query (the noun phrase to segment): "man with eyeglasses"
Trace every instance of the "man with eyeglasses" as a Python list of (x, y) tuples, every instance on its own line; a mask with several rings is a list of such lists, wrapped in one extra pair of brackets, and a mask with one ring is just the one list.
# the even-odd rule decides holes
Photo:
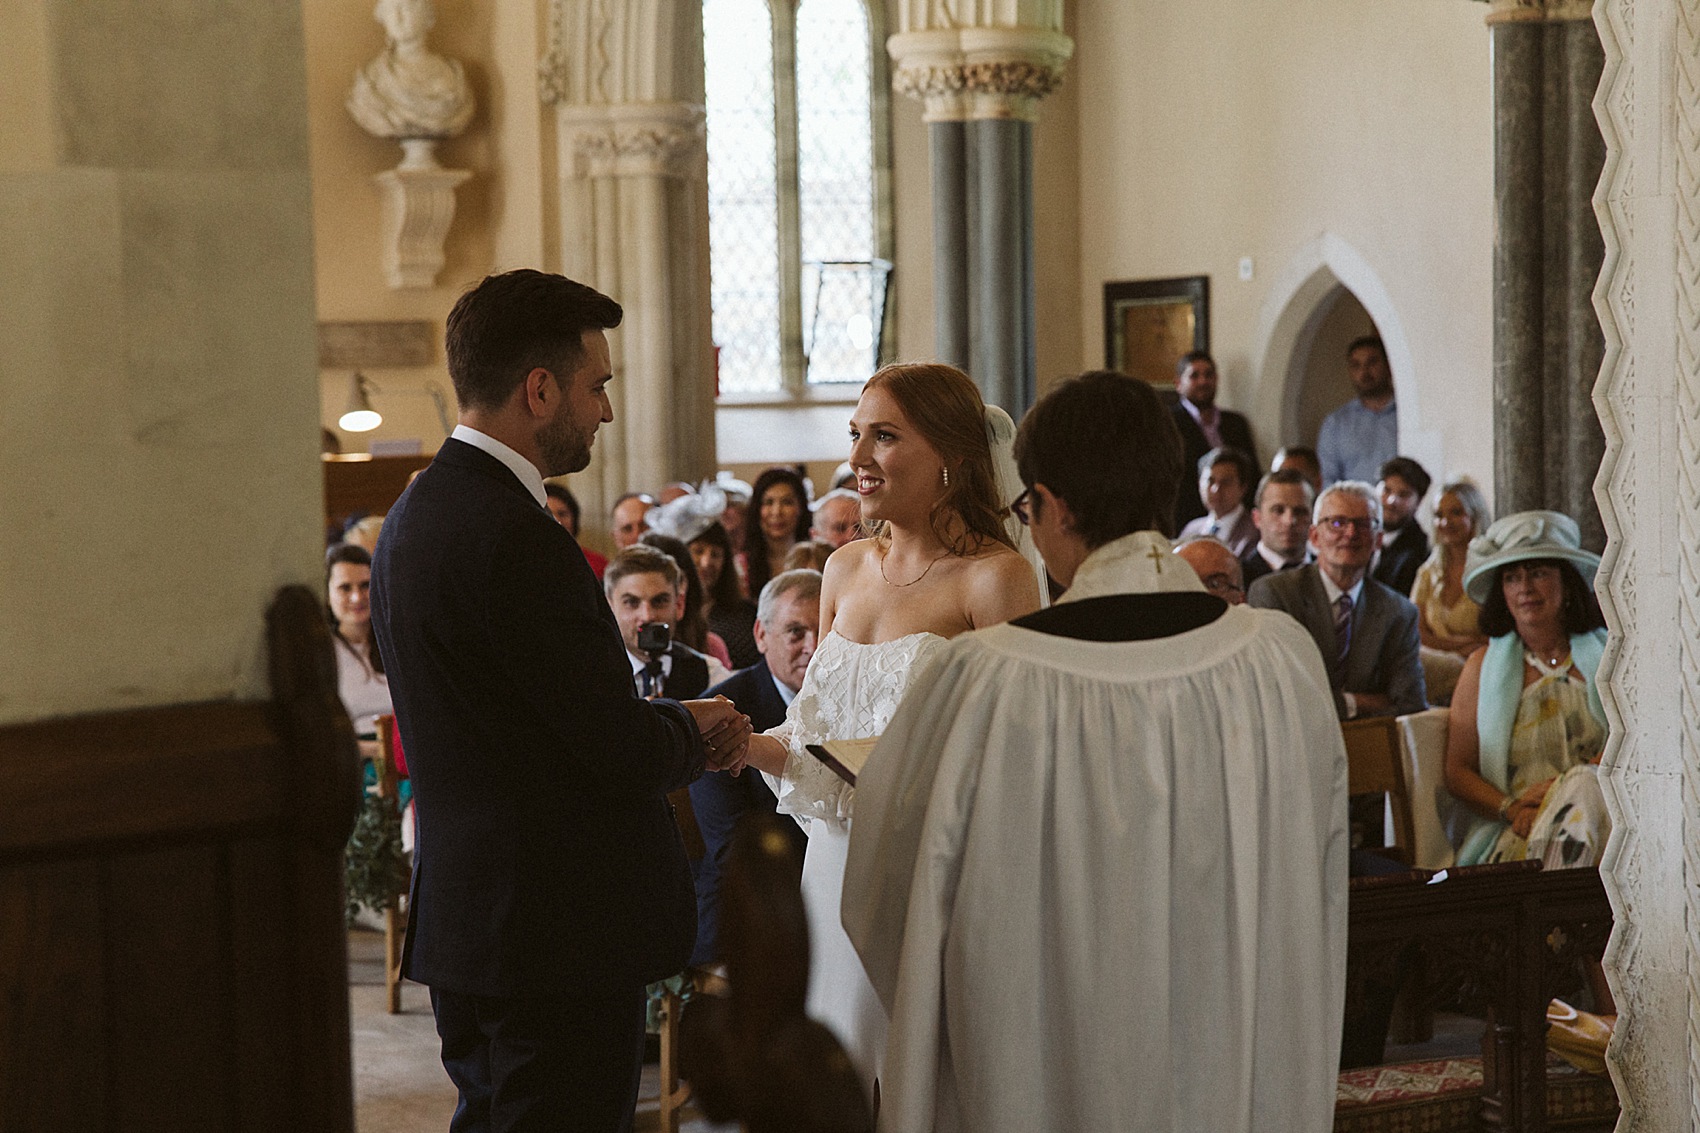
[(1340, 719), (1414, 713), (1426, 708), (1426, 692), (1419, 656), (1418, 611), (1410, 601), (1367, 575), (1381, 527), (1381, 503), (1375, 488), (1361, 481), (1343, 481), (1327, 487), (1317, 501), (1310, 539), (1318, 560), (1310, 565), (1267, 575), (1252, 584), (1247, 599), (1250, 606), (1283, 610), (1308, 629), (1327, 667)]
[(1188, 563), (1198, 575), (1206, 590), (1231, 605), (1244, 604), (1246, 600), (1241, 564), (1227, 545), (1210, 536), (1199, 536), (1178, 544), (1174, 553)]

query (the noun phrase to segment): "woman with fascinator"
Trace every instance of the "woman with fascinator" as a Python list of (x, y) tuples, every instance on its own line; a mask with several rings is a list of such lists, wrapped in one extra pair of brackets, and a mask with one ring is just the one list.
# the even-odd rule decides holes
[(1606, 640), (1603, 618), (1591, 588), (1600, 558), (1581, 548), (1576, 521), (1555, 511), (1530, 511), (1503, 517), (1470, 544), (1464, 585), (1469, 597), (1481, 606), (1480, 628), (1491, 640), (1467, 660), (1451, 705), (1445, 771), (1447, 789), (1478, 816), (1458, 854), (1459, 865), (1530, 858), (1542, 860), (1548, 868), (1597, 864), (1610, 828), (1597, 780), (1597, 766), (1608, 732), (1594, 677)]
[(842, 546), (827, 561), (820, 601), (820, 643), (782, 726), (751, 739), (748, 761), (769, 777), (781, 813), (793, 814), (809, 835), (802, 882), (811, 946), (807, 1014), (827, 1025), (844, 1045), (870, 1094), (880, 1073), (885, 1044), (886, 1017), (840, 922), (840, 897), (856, 792), (805, 750), (806, 743), (880, 736), (913, 679), (939, 644), (964, 632), (1022, 616), (1039, 608), (1041, 571), (1016, 548), (1025, 533), (1010, 517), (1008, 506), (1021, 491), (1012, 453), (1015, 425), (1001, 409), (986, 406), (970, 377), (942, 363), (883, 367), (865, 385), (850, 424), (851, 459), (865, 527), (874, 535)]
[(730, 501), (726, 492), (715, 482), (705, 481), (696, 492), (651, 509), (645, 519), (651, 530), (677, 539), (687, 545), (701, 589), (701, 612), (709, 632), (721, 638), (728, 650), (733, 669), (746, 668), (762, 659), (753, 639), (756, 606), (743, 596), (734, 561), (734, 553), (724, 522)]

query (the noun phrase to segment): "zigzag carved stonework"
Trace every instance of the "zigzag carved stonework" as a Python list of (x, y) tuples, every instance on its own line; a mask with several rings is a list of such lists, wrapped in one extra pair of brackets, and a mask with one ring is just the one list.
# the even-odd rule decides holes
[[(1676, 543), (1682, 694), (1680, 822), (1682, 831), (1700, 830), (1700, 665), (1700, 439), (1700, 5), (1691, 0), (1675, 3), (1674, 39), (1668, 56), (1674, 63), (1674, 149), (1676, 249), (1676, 333), (1677, 343), (1675, 436), (1680, 498)], [(1686, 1035), (1690, 1128), (1700, 1121), (1700, 1095), (1693, 1087), (1700, 1074), (1695, 1058), (1700, 1049), (1700, 946), (1692, 928), (1700, 922), (1700, 894), (1692, 880), (1700, 877), (1700, 839), (1680, 837), (1687, 926), (1686, 986), (1688, 1006)]]
[(1615, 928), (1604, 960), (1623, 1015), (1608, 1061), (1623, 1110), (1622, 1129), (1636, 1125), (1637, 1099), (1647, 1081), (1639, 1013), (1653, 1006), (1627, 976), (1636, 969), (1641, 937), (1630, 911), (1643, 895), (1645, 840), (1637, 835), (1642, 812), (1638, 802), (1636, 735), (1642, 722), (1634, 691), (1638, 683), (1639, 639), (1628, 629), (1636, 621), (1636, 521), (1633, 400), (1634, 347), (1634, 228), (1622, 207), (1634, 178), (1633, 123), (1632, 0), (1601, 0), (1596, 16), (1606, 61), (1594, 107), (1606, 145), (1606, 163), (1593, 199), (1605, 246), (1601, 277), (1594, 291), (1594, 306), (1602, 326), (1605, 352), (1594, 396), (1605, 438), (1605, 449), (1595, 488), (1608, 543), (1596, 587), (1613, 633), (1597, 674), (1611, 727), (1600, 779), (1615, 829), (1600, 869), (1614, 912)]

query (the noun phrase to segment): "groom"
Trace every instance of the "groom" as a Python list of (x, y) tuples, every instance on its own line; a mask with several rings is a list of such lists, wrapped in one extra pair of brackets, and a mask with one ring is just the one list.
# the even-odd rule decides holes
[(748, 739), (749, 723), (727, 702), (639, 699), (615, 619), (575, 539), (548, 513), (543, 478), (586, 468), (597, 427), (613, 418), (605, 388), (612, 378), (605, 329), (619, 325), (622, 310), (611, 298), (561, 276), (523, 270), (489, 277), (460, 299), (447, 320), (446, 353), (460, 411), (458, 427), (387, 516), (373, 565), (372, 616), (413, 778), (419, 821), (404, 972), (429, 987), (445, 1066), (460, 1095), (451, 1130), (629, 1130), (641, 1068), (645, 984), (681, 970), (696, 934), (690, 870), (665, 795), (709, 768), (735, 763)]

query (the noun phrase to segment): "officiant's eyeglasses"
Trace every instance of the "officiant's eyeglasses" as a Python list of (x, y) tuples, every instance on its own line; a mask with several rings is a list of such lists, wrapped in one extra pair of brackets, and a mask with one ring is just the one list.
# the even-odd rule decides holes
[(1028, 526), (1030, 522), (1029, 506), (1030, 496), (1030, 490), (1024, 490), (1010, 505), (1010, 510), (1023, 526)]

